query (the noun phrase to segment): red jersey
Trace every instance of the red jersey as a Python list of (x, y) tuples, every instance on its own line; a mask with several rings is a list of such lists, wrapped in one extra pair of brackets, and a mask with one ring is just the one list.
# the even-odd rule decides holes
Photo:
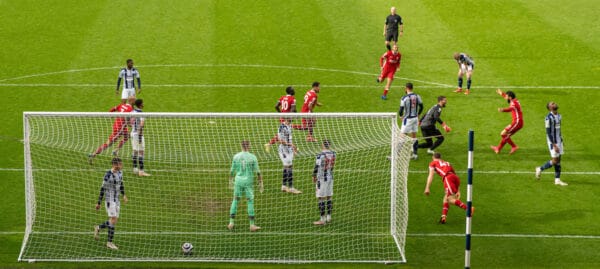
[[(125, 103), (127, 104), (120, 104), (110, 109), (109, 112), (128, 113), (132, 111), (133, 111), (133, 107), (129, 104)], [(114, 124), (113, 123), (113, 128), (120, 128), (124, 125), (125, 121), (125, 119), (120, 117), (118, 118), (116, 118)]]
[(512, 125), (522, 125), (523, 123), (523, 119), (521, 107), (519, 101), (516, 99), (512, 99), (509, 107), (502, 109), (503, 112), (512, 112)]
[(400, 66), (401, 56), (400, 51), (396, 54), (393, 53), (393, 51), (389, 50), (381, 56), (380, 61), (380, 66), (384, 68), (392, 68), (396, 69)]
[(296, 106), (296, 101), (294, 96), (290, 95), (284, 95), (286, 96), (282, 96), (278, 101), (278, 107), (280, 108), (280, 112), (283, 113), (295, 112), (291, 108)]
[(450, 163), (440, 159), (436, 160), (433, 160), (429, 165), (429, 169), (431, 170), (435, 170), (437, 174), (438, 174), (443, 178), (450, 174), (455, 174), (455, 172), (453, 168)]
[(317, 102), (317, 97), (318, 99), (317, 93), (312, 89), (305, 94), (304, 98), (304, 102), (301, 112), (306, 113), (310, 113), (314, 110), (313, 109)]

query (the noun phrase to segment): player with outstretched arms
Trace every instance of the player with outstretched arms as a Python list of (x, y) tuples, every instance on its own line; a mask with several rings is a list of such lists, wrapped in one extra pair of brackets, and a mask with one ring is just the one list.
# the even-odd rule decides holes
[(327, 223), (331, 222), (333, 188), (334, 178), (333, 172), (336, 160), (336, 153), (330, 149), (331, 144), (330, 141), (325, 139), (322, 142), (321, 148), (322, 150), (316, 157), (315, 165), (313, 171), (312, 179), (316, 186), (316, 196), (318, 200), (318, 206), (320, 213), (320, 219), (312, 223), (315, 225), (324, 225)]
[[(116, 90), (116, 94), (118, 95), (121, 81), (123, 80), (123, 89), (121, 95), (121, 100), (124, 105), (127, 99), (132, 96), (135, 97), (137, 93), (141, 93), (141, 81), (139, 71), (133, 66), (134, 64), (132, 59), (127, 59), (126, 64), (128, 65), (120, 70), (117, 82)], [(137, 80), (138, 85), (137, 92), (135, 86), (134, 79)]]
[(543, 164), (542, 166), (536, 167), (535, 175), (538, 180), (541, 178), (542, 171), (554, 166), (555, 174), (555, 185), (566, 186), (569, 184), (560, 180), (562, 166), (560, 162), (563, 154), (563, 140), (561, 132), (561, 127), (562, 117), (560, 113), (558, 113), (558, 105), (554, 102), (550, 101), (546, 106), (549, 112), (545, 119), (545, 125), (547, 141), (547, 145), (550, 153), (551, 159)]
[[(280, 113), (296, 113), (296, 101), (294, 96), (296, 92), (292, 86), (288, 86), (286, 89), (286, 95), (280, 97), (277, 102), (275, 106), (275, 110)], [(275, 135), (268, 143), (264, 145), (266, 152), (270, 152), (271, 146), (278, 141), (278, 135)], [(280, 118), (280, 124), (285, 119)]]
[(122, 169), (122, 163), (121, 159), (116, 157), (111, 160), (112, 168), (104, 174), (103, 182), (95, 209), (99, 211), (103, 198), (104, 200), (106, 209), (109, 219), (103, 223), (94, 227), (94, 236), (95, 240), (99, 240), (99, 233), (101, 229), (108, 228), (108, 240), (106, 246), (111, 249), (115, 250), (119, 249), (113, 242), (115, 230), (115, 226), (119, 217), (120, 209), (120, 195), (122, 195), (123, 202), (127, 203), (128, 199), (125, 194), (125, 190), (123, 182)]
[(500, 134), (502, 138), (498, 146), (491, 146), (491, 149), (497, 154), (502, 150), (503, 146), (507, 143), (512, 146), (509, 154), (515, 153), (519, 148), (512, 140), (512, 136), (522, 128), (524, 124), (523, 119), (522, 111), (520, 103), (516, 98), (515, 93), (511, 91), (507, 91), (505, 94), (501, 89), (497, 89), (497, 94), (501, 95), (509, 104), (509, 107), (503, 108), (498, 108), (498, 112), (511, 112), (512, 116), (512, 122), (502, 130), (501, 134)]
[(250, 224), (249, 229), (252, 232), (258, 231), (261, 227), (255, 225), (254, 196), (254, 175), (258, 175), (259, 191), (262, 193), (264, 189), (263, 186), (263, 179), (256, 156), (249, 152), (250, 148), (250, 142), (245, 140), (241, 142), (242, 151), (236, 154), (233, 158), (230, 171), (229, 182), (230, 188), (233, 188), (234, 192), (233, 200), (230, 209), (230, 219), (227, 227), (229, 230), (233, 230), (235, 217), (237, 212), (237, 206), (243, 194), (247, 199), (247, 207), (249, 220)]
[(466, 74), (467, 78), (467, 88), (464, 94), (466, 95), (470, 94), (471, 83), (472, 81), (471, 79), (475, 64), (472, 58), (468, 55), (464, 53), (454, 53), (453, 57), (459, 66), (458, 77), (458, 88), (454, 92), (459, 93), (464, 92), (462, 87), (463, 83), (463, 78)]
[(379, 83), (386, 79), (386, 85), (384, 89), (383, 95), (381, 97), (382, 100), (387, 100), (387, 95), (388, 93), (396, 72), (400, 68), (401, 55), (398, 49), (398, 45), (394, 45), (392, 49), (393, 50), (389, 50), (380, 57), (379, 63), (381, 68), (381, 72), (380, 76), (375, 80)]
[[(305, 113), (312, 113), (315, 106), (322, 106), (322, 103), (318, 102), (318, 95), (317, 95), (320, 91), (320, 83), (315, 81), (312, 85), (312, 88), (308, 91), (306, 93), (304, 97), (304, 102), (300, 112)], [(299, 125), (294, 125), (294, 129), (303, 130), (308, 130), (308, 134), (306, 138), (306, 142), (317, 142), (316, 138), (314, 137), (313, 130), (315, 123), (316, 119), (312, 118), (302, 118), (302, 125), (298, 126)]]
[[(117, 117), (114, 122), (112, 128), (112, 132), (107, 141), (96, 149), (93, 153), (88, 154), (88, 161), (91, 165), (96, 155), (100, 154), (109, 147), (116, 141), (120, 139), (119, 143), (117, 148), (112, 152), (113, 156), (117, 156), (120, 149), (121, 149), (125, 142), (127, 142), (129, 138), (128, 127), (129, 123), (129, 119), (125, 117)], [(110, 109), (109, 112), (122, 113), (128, 113), (133, 111), (133, 106), (136, 100), (135, 96), (130, 96), (128, 99), (128, 103), (124, 104), (120, 104)]]
[[(152, 176), (144, 171), (144, 162), (145, 140), (144, 131), (145, 123), (145, 119), (142, 117), (131, 117), (132, 124), (131, 141), (132, 149), (132, 153), (133, 173), (139, 176)], [(137, 99), (135, 102), (135, 107), (132, 113), (142, 113), (142, 109), (144, 108), (144, 104), (142, 99)]]
[[(439, 222), (442, 224), (446, 224), (446, 219), (450, 202), (466, 211), (467, 207), (460, 199), (460, 193), (459, 189), (460, 185), (460, 180), (450, 163), (441, 159), (441, 154), (437, 152), (432, 155), (432, 161), (429, 165), (429, 173), (424, 193), (427, 197), (430, 193), (430, 187), (434, 177), (435, 173), (441, 176), (445, 192), (443, 203), (442, 215)], [(474, 211), (475, 207), (472, 207), (472, 211)]]
[(279, 142), (278, 153), (283, 165), (283, 169), (282, 184), (281, 191), (290, 193), (295, 194), (299, 194), (303, 192), (294, 188), (293, 183), (293, 162), (294, 156), (297, 152), (297, 147), (293, 143), (292, 137), (292, 133), (291, 118), (284, 118), (283, 122), (280, 125), (278, 131), (278, 144)]

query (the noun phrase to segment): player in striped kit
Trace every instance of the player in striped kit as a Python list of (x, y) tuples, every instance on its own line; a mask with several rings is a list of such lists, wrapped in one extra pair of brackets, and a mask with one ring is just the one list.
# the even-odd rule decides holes
[(318, 206), (320, 213), (320, 220), (313, 222), (314, 225), (324, 225), (327, 223), (331, 222), (332, 204), (333, 186), (334, 180), (333, 171), (336, 159), (336, 153), (330, 149), (331, 144), (330, 141), (325, 139), (321, 144), (322, 151), (317, 155), (313, 172), (313, 181), (316, 185), (316, 196), (318, 200)]
[(499, 112), (512, 112), (512, 122), (507, 126), (504, 129), (500, 134), (502, 138), (498, 146), (491, 146), (491, 149), (497, 154), (500, 152), (505, 144), (507, 143), (512, 146), (509, 154), (513, 154), (513, 153), (520, 148), (512, 141), (511, 137), (523, 127), (523, 117), (520, 102), (516, 99), (516, 95), (512, 91), (508, 91), (505, 93), (501, 90), (497, 88), (497, 93), (503, 97), (510, 104), (509, 107), (503, 108), (498, 108)]
[[(439, 222), (442, 224), (446, 224), (446, 218), (450, 203), (451, 203), (465, 210), (468, 208), (460, 199), (460, 193), (459, 188), (460, 184), (460, 180), (450, 163), (441, 159), (441, 154), (437, 152), (432, 155), (432, 161), (429, 165), (429, 173), (424, 193), (426, 195), (430, 195), (430, 188), (435, 172), (442, 177), (445, 193), (443, 201), (443, 206), (442, 215)], [(472, 206), (472, 213), (475, 208)]]
[(549, 102), (546, 108), (550, 111), (545, 120), (545, 126), (546, 130), (548, 147), (551, 155), (551, 160), (536, 168), (535, 176), (539, 181), (542, 171), (551, 167), (554, 166), (555, 174), (555, 185), (567, 186), (568, 184), (560, 180), (561, 170), (561, 165), (560, 161), (563, 153), (563, 141), (561, 131), (561, 126), (562, 116), (558, 112), (558, 105), (554, 102)]
[[(276, 111), (282, 113), (296, 113), (296, 101), (294, 96), (295, 94), (295, 89), (291, 86), (286, 87), (286, 95), (280, 97), (275, 106)], [(275, 144), (278, 140), (278, 135), (275, 135), (268, 143), (264, 145), (266, 152), (270, 152), (271, 145)], [(280, 118), (280, 124), (285, 119)]]
[[(145, 141), (143, 132), (145, 124), (145, 119), (142, 117), (132, 117), (131, 120), (132, 124), (131, 141), (132, 149), (132, 153), (133, 173), (139, 176), (152, 176), (144, 171), (144, 159)], [(135, 102), (135, 107), (132, 113), (142, 113), (142, 109), (144, 108), (144, 104), (142, 99), (137, 99)]]
[(107, 247), (111, 249), (117, 250), (118, 248), (113, 242), (115, 226), (119, 217), (120, 209), (120, 195), (122, 195), (123, 202), (127, 203), (128, 199), (125, 193), (125, 189), (123, 184), (122, 167), (122, 162), (120, 158), (114, 157), (111, 162), (112, 166), (111, 170), (107, 171), (105, 174), (97, 203), (95, 209), (99, 211), (103, 198), (104, 198), (106, 209), (109, 219), (103, 223), (94, 227), (94, 236), (95, 240), (99, 240), (99, 233), (101, 229), (108, 228), (108, 236)]
[(454, 91), (457, 93), (463, 92), (462, 86), (463, 84), (463, 78), (465, 74), (467, 77), (467, 88), (464, 94), (467, 95), (470, 93), (471, 79), (475, 64), (472, 58), (468, 55), (464, 53), (455, 53), (453, 56), (459, 66), (458, 77), (458, 88)]
[[(141, 93), (141, 83), (139, 71), (133, 67), (134, 63), (132, 59), (127, 59), (126, 64), (127, 64), (126, 68), (122, 68), (119, 73), (116, 89), (116, 93), (118, 96), (121, 80), (123, 80), (123, 90), (121, 94), (121, 100), (124, 105), (129, 96), (133, 96), (135, 97), (137, 93)], [(138, 85), (137, 92), (136, 90), (134, 80), (136, 78)]]
[(418, 130), (418, 118), (421, 113), (423, 109), (423, 105), (421, 97), (417, 94), (413, 93), (413, 84), (409, 82), (410, 83), (406, 83), (405, 90), (406, 94), (401, 99), (400, 107), (399, 111), (399, 115), (402, 121), (401, 133), (408, 135), (414, 139), (412, 159), (415, 160), (418, 158), (417, 152), (418, 148), (418, 140), (416, 140), (416, 134)]
[(281, 191), (290, 193), (295, 194), (299, 194), (303, 192), (293, 187), (293, 162), (294, 156), (297, 152), (297, 147), (293, 144), (292, 139), (292, 133), (291, 118), (284, 118), (282, 123), (280, 124), (278, 132), (278, 144), (279, 142), (278, 152), (283, 165), (283, 171), (282, 184)]

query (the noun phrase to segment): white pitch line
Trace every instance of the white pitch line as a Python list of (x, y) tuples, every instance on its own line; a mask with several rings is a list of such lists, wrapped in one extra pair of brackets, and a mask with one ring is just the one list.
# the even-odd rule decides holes
[[(278, 84), (144, 84), (144, 88), (282, 88), (290, 85)], [(66, 84), (60, 83), (0, 83), (0, 87), (62, 87), (85, 88), (101, 88), (114, 87), (114, 84), (105, 84), (81, 83), (83, 84), (71, 83)], [(476, 89), (495, 89), (499, 88), (504, 89), (584, 89), (600, 89), (600, 86), (557, 86), (526, 86), (528, 85), (520, 86), (511, 85), (501, 86), (490, 86), (484, 85), (482, 86), (477, 86)], [(381, 88), (381, 85), (323, 85), (328, 88)], [(421, 89), (442, 89), (455, 88), (451, 85), (430, 83), (435, 85), (418, 86)], [(409, 81), (410, 79), (406, 78), (405, 80)], [(402, 87), (397, 85), (396, 87)]]
[[(574, 235), (552, 234), (476, 234), (471, 234), (472, 237), (501, 238), (532, 238), (555, 239), (591, 239), (595, 240), (600, 239), (600, 235)], [(260, 234), (267, 235), (275, 235), (290, 236), (294, 235), (303, 236), (317, 236), (326, 234), (332, 236), (372, 236), (376, 237), (383, 236), (388, 236), (390, 234), (360, 233), (310, 232), (301, 233), (285, 232), (266, 232)], [(121, 231), (119, 235), (231, 235), (231, 232), (178, 232), (174, 231), (152, 232), (129, 232)], [(407, 237), (464, 237), (466, 234), (454, 233), (407, 233)], [(59, 234), (78, 235), (82, 235), (91, 234), (92, 232), (85, 231), (87, 232), (40, 232), (34, 234), (46, 234), (55, 235)], [(21, 231), (1, 231), (0, 235), (22, 235), (25, 233)]]

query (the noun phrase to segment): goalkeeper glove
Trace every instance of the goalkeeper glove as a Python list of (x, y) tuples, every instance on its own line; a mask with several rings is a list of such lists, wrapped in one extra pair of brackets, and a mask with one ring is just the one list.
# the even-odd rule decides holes
[(442, 126), (446, 132), (450, 132), (451, 130), (451, 128), (444, 123), (442, 123)]

